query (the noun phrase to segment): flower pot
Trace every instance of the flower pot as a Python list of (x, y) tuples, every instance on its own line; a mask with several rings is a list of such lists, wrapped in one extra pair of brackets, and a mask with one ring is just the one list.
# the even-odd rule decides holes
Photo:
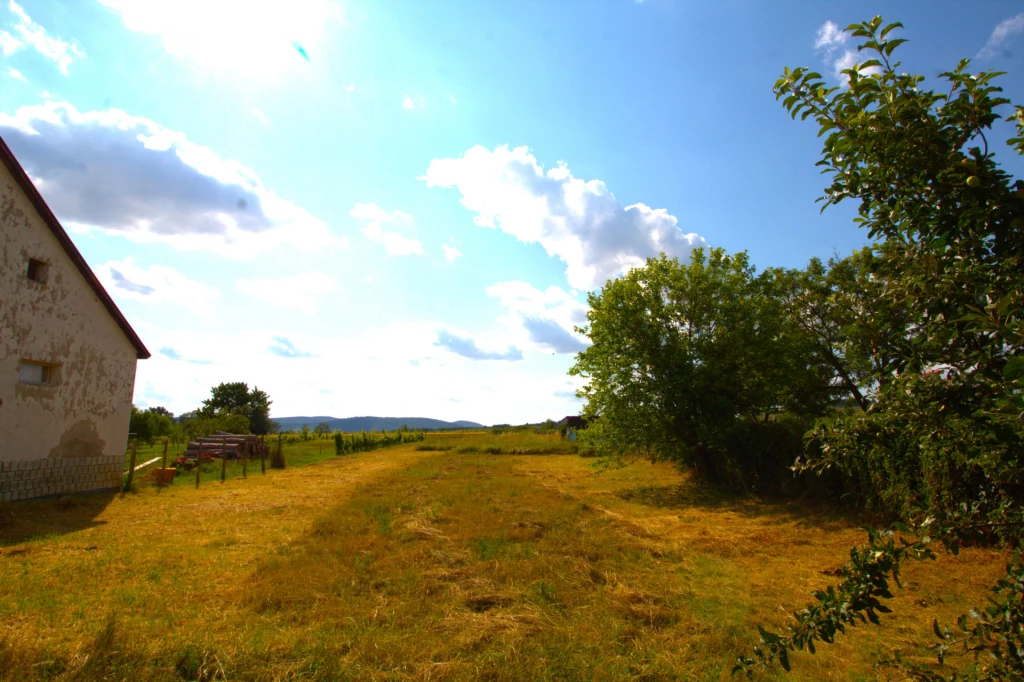
[(177, 473), (177, 469), (173, 468), (156, 468), (152, 470), (152, 476), (155, 483), (159, 486), (167, 485), (173, 483), (175, 477)]

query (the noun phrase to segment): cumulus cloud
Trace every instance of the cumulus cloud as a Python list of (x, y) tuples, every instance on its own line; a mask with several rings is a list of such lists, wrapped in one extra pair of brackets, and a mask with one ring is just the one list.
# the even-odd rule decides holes
[(153, 287), (148, 285), (140, 284), (128, 279), (121, 271), (111, 266), (108, 270), (115, 287), (128, 291), (132, 293), (137, 293), (147, 297), (152, 295), (157, 290)]
[(417, 93), (412, 95), (408, 94), (404, 95), (401, 103), (401, 107), (406, 110), (423, 110), (425, 107), (425, 100), (422, 95)]
[(50, 36), (44, 28), (33, 20), (18, 3), (11, 0), (7, 4), (14, 21), (12, 28), (13, 32), (6, 30), (0, 31), (0, 51), (5, 56), (9, 56), (26, 47), (31, 47), (43, 56), (55, 63), (62, 74), (67, 75), (70, 64), (86, 55), (75, 42), (67, 42), (58, 37)]
[(417, 239), (405, 236), (397, 232), (385, 230), (384, 225), (393, 226), (399, 228), (408, 228), (413, 225), (413, 217), (397, 209), (389, 213), (374, 203), (356, 203), (354, 208), (349, 212), (351, 216), (364, 223), (363, 234), (372, 241), (382, 244), (389, 256), (404, 255), (422, 255), (423, 251), (422, 243)]
[[(333, 332), (321, 325), (299, 333), (280, 327), (272, 315), (250, 317), (246, 337), (256, 343), (239, 343), (237, 324), (221, 324), (221, 317), (204, 327), (202, 335), (171, 321), (132, 320), (143, 339), (153, 340), (154, 358), (139, 365), (136, 383), (137, 396), (150, 384), (174, 399), (160, 402), (175, 413), (191, 410), (209, 395), (211, 385), (242, 379), (267, 391), (273, 400), (272, 416), (330, 414), (340, 417), (363, 414), (406, 414), (451, 420), (466, 419), (482, 423), (526, 423), (578, 413), (578, 401), (553, 395), (557, 391), (571, 391), (584, 382), (552, 371), (552, 365), (568, 365), (568, 356), (527, 358), (519, 362), (469, 360), (437, 345), (439, 328), (457, 336), (473, 338), (478, 349), (504, 351), (508, 340), (471, 334), (436, 319), (418, 321), (394, 320), (383, 326), (359, 325)], [(315, 357), (306, 361), (269, 352), (274, 336), (287, 338), (299, 352), (309, 352)], [(183, 359), (202, 358), (211, 364), (185, 364), (158, 353), (157, 348), (170, 348)], [(315, 371), (301, 371), (305, 365), (315, 366)], [(448, 397), (456, 397), (461, 403), (448, 403)]]
[(319, 298), (337, 291), (337, 284), (332, 277), (322, 272), (302, 272), (295, 275), (278, 278), (243, 278), (238, 280), (236, 284), (239, 291), (253, 296), (275, 307), (298, 310), (307, 313), (315, 313), (319, 308)]
[(570, 293), (558, 287), (552, 286), (542, 291), (523, 281), (507, 281), (490, 286), (485, 290), (488, 295), (499, 299), (500, 304), (508, 309), (508, 313), (497, 320), (505, 328), (514, 342), (522, 346), (560, 353), (576, 353), (586, 348), (590, 341), (584, 336), (575, 332), (574, 328), (585, 324), (588, 307), (579, 301)]
[(978, 53), (975, 59), (985, 59), (1000, 56), (1009, 57), (1011, 54), (1007, 45), (1011, 37), (1024, 31), (1024, 13), (1020, 13), (999, 23), (995, 28), (986, 43)]
[(815, 49), (834, 49), (845, 44), (849, 38), (849, 34), (843, 30), (833, 21), (828, 20), (818, 29), (815, 44)]
[(8, 68), (7, 73), (8, 76), (22, 82), (27, 83), (26, 77), (19, 71), (13, 68)]
[(305, 358), (312, 357), (311, 353), (300, 350), (288, 338), (281, 336), (271, 337), (274, 343), (268, 348), (269, 352), (280, 357), (289, 358)]
[(225, 72), (234, 77), (266, 78), (305, 67), (313, 54), (317, 54), (329, 44), (332, 28), (342, 21), (341, 6), (333, 0), (290, 0), (286, 3), (244, 0), (100, 0), (103, 4), (118, 14), (128, 30), (158, 37), (166, 51), (211, 72)]
[(646, 262), (646, 258), (662, 253), (686, 259), (693, 248), (707, 243), (698, 234), (682, 232), (676, 218), (663, 209), (654, 209), (639, 203), (625, 207), (600, 180), (585, 181), (573, 176), (566, 165), (562, 164), (545, 171), (526, 147), (499, 146), (493, 151), (477, 145), (460, 157), (433, 160), (422, 179), (431, 187), (457, 188), (462, 194), (461, 204), (476, 214), (473, 222), (483, 227), (498, 228), (524, 242), (541, 244), (549, 254), (566, 262), (566, 274), (571, 287), (590, 290)]
[(528, 317), (523, 320), (523, 326), (530, 336), (531, 340), (538, 344), (547, 346), (557, 353), (576, 353), (585, 349), (588, 345), (579, 339), (571, 332), (561, 326), (553, 320), (535, 317)]
[(133, 258), (128, 257), (121, 261), (110, 261), (93, 269), (96, 275), (115, 299), (135, 301), (153, 305), (165, 306), (171, 304), (181, 306), (208, 316), (212, 311), (211, 302), (220, 296), (219, 290), (205, 283), (189, 279), (182, 273), (171, 267), (155, 264), (145, 267), (137, 264)]
[[(815, 46), (823, 60), (832, 70), (835, 77), (844, 83), (849, 79), (843, 72), (856, 66), (859, 61), (867, 61), (859, 58), (857, 50), (846, 47), (851, 36), (848, 32), (842, 29), (834, 22), (827, 20), (818, 30), (816, 34)], [(869, 75), (881, 73), (881, 69), (875, 66), (859, 69), (862, 74)]]
[(458, 258), (463, 255), (456, 247), (447, 244), (443, 244), (442, 247), (445, 259), (448, 263), (452, 263)]
[(436, 345), (444, 348), (455, 354), (474, 360), (487, 360), (518, 361), (523, 359), (522, 351), (510, 345), (505, 351), (487, 351), (479, 348), (473, 339), (455, 335), (444, 329), (438, 331)]
[(0, 133), (38, 184), (42, 194), (61, 220), (82, 230), (99, 229), (141, 242), (165, 242), (182, 249), (212, 251), (231, 258), (251, 258), (257, 253), (287, 246), (308, 252), (343, 246), (346, 240), (333, 237), (326, 224), (264, 187), (256, 173), (239, 163), (223, 159), (212, 150), (190, 142), (184, 134), (169, 130), (150, 120), (117, 110), (80, 112), (69, 103), (49, 101), (43, 104), (21, 107), (12, 115), (0, 113)]

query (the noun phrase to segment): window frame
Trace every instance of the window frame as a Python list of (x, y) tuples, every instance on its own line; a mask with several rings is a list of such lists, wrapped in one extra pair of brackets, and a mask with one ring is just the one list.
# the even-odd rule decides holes
[(42, 259), (29, 257), (25, 275), (28, 280), (44, 286), (48, 280), (49, 263)]
[[(56, 363), (35, 360), (24, 358), (19, 362), (18, 371), (18, 383), (32, 386), (51, 387), (58, 385), (59, 375), (58, 373), (60, 365)], [(28, 366), (41, 368), (42, 376), (42, 381), (34, 381), (23, 379), (22, 376), (23, 367)]]

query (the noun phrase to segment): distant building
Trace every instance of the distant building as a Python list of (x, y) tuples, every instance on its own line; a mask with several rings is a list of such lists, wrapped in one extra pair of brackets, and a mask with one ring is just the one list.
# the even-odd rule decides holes
[(4, 141), (0, 139), (0, 370), (0, 500), (11, 501), (62, 493), (117, 488), (122, 476), (137, 360), (150, 357), (149, 352), (101, 285)]
[(576, 441), (575, 432), (581, 430), (586, 429), (589, 421), (581, 416), (566, 416), (557, 424), (563, 437), (572, 441)]

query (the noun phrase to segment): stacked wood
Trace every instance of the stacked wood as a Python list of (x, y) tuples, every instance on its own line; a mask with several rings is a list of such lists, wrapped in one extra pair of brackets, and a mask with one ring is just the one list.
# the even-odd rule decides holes
[(219, 431), (210, 436), (200, 437), (188, 443), (184, 456), (189, 459), (197, 459), (201, 453), (216, 458), (226, 457), (227, 459), (254, 458), (266, 455), (266, 446), (261, 437), (247, 434), (232, 434)]

